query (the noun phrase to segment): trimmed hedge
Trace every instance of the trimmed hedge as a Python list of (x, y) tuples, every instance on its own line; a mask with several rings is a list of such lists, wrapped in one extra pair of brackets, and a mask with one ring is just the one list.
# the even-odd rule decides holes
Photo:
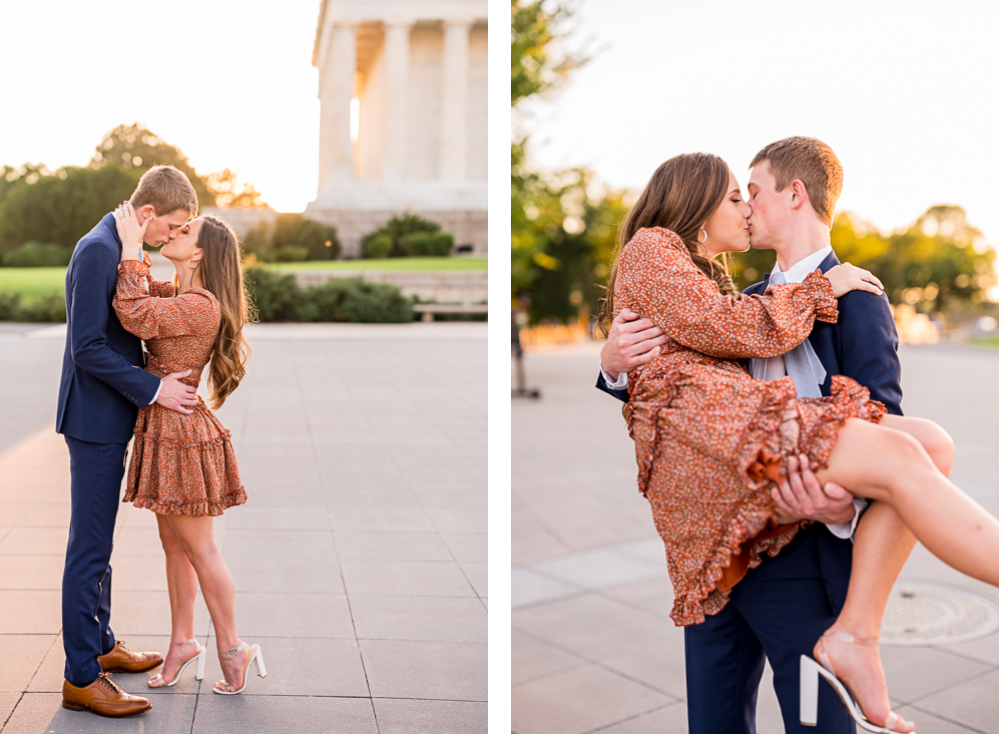
[(360, 278), (333, 279), (323, 284), (302, 289), (291, 274), (281, 274), (259, 268), (246, 270), (248, 286), (257, 308), (260, 321), (337, 322), (368, 323), (406, 323), (414, 320), (412, 305), (397, 287), (388, 284), (370, 283)]
[[(303, 289), (298, 286), (294, 275), (277, 273), (261, 267), (246, 270), (248, 293), (257, 310), (261, 322), (339, 322), (362, 323), (406, 323), (415, 320), (412, 304), (397, 287), (387, 284), (365, 282), (362, 278), (335, 278), (323, 284)], [(0, 321), (39, 322), (66, 322), (65, 298), (61, 292), (44, 293), (30, 300), (23, 300), (19, 293), (0, 292)]]
[(243, 243), (244, 251), (249, 254), (254, 254), (260, 262), (288, 262), (310, 260), (328, 260), (336, 258), (340, 251), (340, 244), (335, 227), (307, 219), (304, 215), (284, 213), (278, 215), (273, 225), (262, 222), (247, 235)]
[(59, 292), (49, 292), (23, 302), (19, 293), (0, 292), (0, 321), (34, 322), (41, 323), (62, 323), (66, 321), (66, 313), (65, 300), (63, 294)]
[(67, 266), (73, 253), (73, 248), (57, 244), (44, 243), (36, 241), (30, 241), (18, 247), (3, 254), (2, 259), (2, 265), (6, 267), (42, 267)]
[(414, 214), (404, 214), (390, 219), (381, 227), (363, 236), (361, 243), (364, 256), (370, 258), (425, 256), (450, 256), (454, 241), (451, 233), (441, 233), (441, 225)]
[(432, 233), (428, 232), (414, 232), (401, 236), (400, 241), (400, 246), (406, 256), (415, 257), (445, 257), (450, 256), (454, 243), (454, 238), (452, 234), (447, 232)]

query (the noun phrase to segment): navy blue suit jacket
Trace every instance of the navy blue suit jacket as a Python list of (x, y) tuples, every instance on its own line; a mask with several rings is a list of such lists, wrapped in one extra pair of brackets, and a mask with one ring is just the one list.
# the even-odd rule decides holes
[[(817, 321), (808, 339), (828, 374), (821, 392), (828, 396), (832, 374), (841, 374), (852, 378), (870, 391), (871, 397), (884, 403), (889, 413), (901, 415), (901, 371), (897, 353), (898, 338), (888, 300), (885, 295), (878, 296), (864, 291), (851, 291), (838, 300), (838, 320), (833, 324)], [(757, 568), (749, 572), (742, 584), (751, 579), (810, 577), (818, 570), (826, 585), (828, 595), (836, 614), (843, 604), (850, 574), (852, 545), (835, 537), (821, 523), (815, 523), (796, 535), (792, 542), (775, 558), (766, 560)], [(624, 401), (628, 400), (627, 390), (611, 390), (599, 373), (597, 387)], [(745, 294), (762, 295), (769, 284), (769, 273), (763, 281), (747, 288)], [(832, 252), (820, 265), (820, 271), (825, 272), (840, 262)], [(795, 548), (801, 548), (803, 552), (795, 553)]]
[(144, 357), (140, 339), (123, 329), (111, 305), (117, 286), (121, 247), (113, 214), (109, 213), (77, 244), (67, 270), (65, 284), (67, 332), (58, 400), (56, 431), (73, 438), (94, 443), (127, 443), (131, 438), (139, 408), (149, 405), (160, 385), (160, 380), (144, 370)]

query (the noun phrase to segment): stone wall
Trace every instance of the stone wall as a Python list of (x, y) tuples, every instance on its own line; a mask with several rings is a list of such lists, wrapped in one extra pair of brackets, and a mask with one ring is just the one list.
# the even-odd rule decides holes
[[(360, 244), (362, 236), (384, 225), (391, 217), (405, 212), (354, 209), (350, 210), (312, 209), (306, 213), (308, 217), (336, 227), (341, 244), (341, 258), (353, 259), (362, 257)], [(478, 256), (487, 256), (487, 212), (478, 210), (422, 211), (417, 210), (409, 212), (439, 223), (444, 231), (451, 232), (454, 236), (456, 246), (465, 245), (472, 245), (474, 254)]]
[[(308, 218), (336, 226), (341, 244), (340, 258), (355, 259), (362, 257), (360, 243), (362, 236), (384, 225), (392, 217), (406, 212), (355, 209), (349, 210), (333, 210), (311, 209), (305, 213)], [(476, 210), (449, 210), (445, 211), (419, 211), (411, 212), (442, 225), (442, 230), (453, 233), (456, 245), (472, 245), (474, 255), (487, 257), (487, 212)], [(215, 215), (228, 222), (241, 238), (245, 238), (249, 232), (261, 223), (273, 224), (279, 213), (271, 209), (253, 209), (202, 207), (202, 213)]]
[(206, 206), (201, 208), (200, 214), (210, 214), (218, 217), (229, 223), (241, 238), (245, 238), (249, 232), (261, 223), (273, 224), (278, 215), (278, 211), (268, 208), (255, 209), (239, 208), (222, 208), (211, 206)]
[(365, 281), (391, 284), (399, 287), (403, 294), (408, 297), (415, 296), (425, 302), (468, 305), (487, 302), (488, 296), (488, 271), (388, 271), (382, 270), (360, 271), (338, 271), (301, 271), (296, 273), (296, 279), (301, 288), (324, 283), (336, 278), (362, 277)]

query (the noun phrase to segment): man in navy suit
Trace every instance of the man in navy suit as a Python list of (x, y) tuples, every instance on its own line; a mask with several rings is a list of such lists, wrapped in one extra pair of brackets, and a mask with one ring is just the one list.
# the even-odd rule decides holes
[[(66, 273), (67, 334), (58, 400), (56, 431), (64, 435), (71, 458), (71, 518), (63, 581), (62, 618), (66, 659), (63, 706), (75, 710), (89, 709), (106, 716), (128, 716), (150, 709), (149, 700), (123, 693), (105, 674), (112, 671), (142, 672), (162, 663), (159, 653), (135, 653), (114, 638), (110, 625), (112, 541), (128, 444), (136, 422), (138, 409), (154, 403), (187, 414), (196, 390), (178, 381), (188, 373), (175, 373), (161, 380), (144, 370), (145, 360), (140, 339), (124, 330), (112, 308), (122, 245), (111, 212), (77, 243)], [(148, 221), (143, 239), (155, 247), (173, 239), (197, 210), (197, 196), (184, 174), (170, 166), (158, 166), (145, 173), (131, 199), (141, 225)]]
[[(798, 674), (800, 654), (810, 654), (817, 639), (831, 624), (843, 606), (850, 576), (853, 528), (867, 503), (833, 484), (822, 489), (807, 467), (799, 474), (790, 463), (789, 479), (773, 492), (782, 521), (808, 519), (817, 521), (803, 530), (777, 557), (766, 559), (733, 588), (729, 603), (719, 614), (707, 617), (705, 623), (684, 628), (689, 734), (753, 734), (756, 730), (756, 699), (766, 657), (770, 663), (787, 733), (844, 734), (857, 730), (830, 686), (821, 688), (820, 719), (818, 727), (802, 727), (798, 715)], [(832, 150), (816, 139), (798, 137), (781, 140), (762, 149), (752, 161), (749, 185), (751, 244), (755, 249), (773, 249), (778, 258), (773, 272), (744, 292), (753, 295), (763, 294), (772, 279), (782, 282), (799, 282), (817, 268), (824, 272), (840, 263), (829, 244), (833, 209), (841, 190), (842, 168)], [(836, 324), (817, 322), (807, 341), (826, 372), (824, 379), (811, 387), (828, 396), (832, 374), (844, 374), (861, 383), (894, 414), (901, 414), (900, 366), (897, 355), (898, 338), (887, 298), (858, 290), (840, 297)], [(617, 317), (601, 354), (602, 368), (597, 387), (627, 401), (627, 371), (651, 360), (668, 337), (650, 321), (628, 311)], [(776, 380), (786, 375), (784, 357), (750, 361), (750, 374), (759, 379)]]

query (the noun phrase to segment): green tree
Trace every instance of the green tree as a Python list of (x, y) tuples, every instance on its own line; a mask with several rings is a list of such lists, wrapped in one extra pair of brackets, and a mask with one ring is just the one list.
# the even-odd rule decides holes
[(77, 167), (67, 167), (47, 175), (29, 173), (14, 180), (5, 191), (0, 202), (0, 253), (14, 249), (31, 240), (59, 244), (70, 248), (104, 216), (133, 192), (140, 176), (139, 171), (107, 166), (99, 170)]
[(529, 295), (529, 316), (532, 322), (548, 319), (567, 321), (576, 319), (583, 308), (595, 312), (599, 295), (597, 267), (604, 266), (602, 244), (594, 229), (600, 225), (609, 233), (605, 220), (612, 207), (587, 195), (593, 174), (581, 168), (552, 172), (537, 171), (531, 162), (529, 136), (524, 129), (530, 103), (555, 91), (564, 83), (570, 72), (587, 61), (585, 53), (569, 51), (566, 42), (571, 14), (567, 5), (536, 1), (511, 0), (511, 100), (515, 121), (511, 150), (512, 270), (513, 297)]
[(873, 263), (872, 269), (882, 280), (892, 303), (906, 302), (925, 312), (943, 311), (953, 308), (964, 310), (971, 304), (983, 304), (987, 299), (988, 290), (997, 283), (994, 267), (996, 251), (986, 245), (982, 233), (968, 222), (964, 208), (939, 204), (929, 209), (908, 228), (889, 237), (885, 250)]
[(520, 101), (555, 89), (565, 80), (569, 73), (587, 61), (585, 54), (569, 52), (558, 43), (568, 35), (566, 25), (571, 16), (569, 8), (564, 4), (554, 4), (540, 0), (527, 1), (511, 0), (511, 106), (516, 107)]
[(217, 204), (215, 194), (209, 187), (208, 179), (198, 174), (181, 151), (141, 125), (136, 123), (129, 125), (121, 125), (106, 134), (95, 150), (95, 154), (90, 162), (90, 168), (100, 169), (110, 166), (130, 171), (134, 170), (143, 173), (156, 165), (171, 165), (183, 172), (189, 179), (196, 192), (201, 206), (209, 206)]
[(196, 191), (200, 206), (251, 208), (267, 207), (260, 193), (252, 184), (240, 181), (236, 172), (228, 168), (203, 176), (197, 173), (180, 149), (168, 143), (151, 131), (137, 123), (121, 125), (106, 134), (95, 150), (95, 154), (89, 164), (92, 168), (99, 169), (110, 166), (143, 172), (156, 165), (171, 165), (183, 172), (191, 182)]
[(441, 225), (436, 222), (423, 218), (416, 214), (406, 213), (407, 214), (393, 216), (382, 226), (364, 235), (361, 240), (362, 251), (366, 257), (404, 257), (409, 255), (403, 241), (409, 235), (420, 233), (433, 235), (441, 232)]
[(212, 193), (216, 206), (232, 208), (264, 208), (268, 206), (263, 200), (262, 196), (251, 183), (239, 181), (236, 172), (227, 168), (220, 172), (209, 174), (206, 183), (208, 188)]
[[(962, 316), (978, 314), (988, 299), (988, 290), (997, 283), (994, 267), (996, 251), (987, 245), (980, 231), (968, 222), (965, 211), (958, 206), (939, 205), (930, 208), (909, 226), (889, 235), (883, 235), (875, 227), (848, 211), (836, 215), (831, 231), (831, 243), (840, 260), (870, 270), (882, 281), (889, 299), (893, 304), (908, 303), (924, 313), (944, 312)], [(742, 289), (762, 279), (774, 265), (774, 253), (768, 250), (751, 250), (730, 257), (730, 268), (737, 286)]]

